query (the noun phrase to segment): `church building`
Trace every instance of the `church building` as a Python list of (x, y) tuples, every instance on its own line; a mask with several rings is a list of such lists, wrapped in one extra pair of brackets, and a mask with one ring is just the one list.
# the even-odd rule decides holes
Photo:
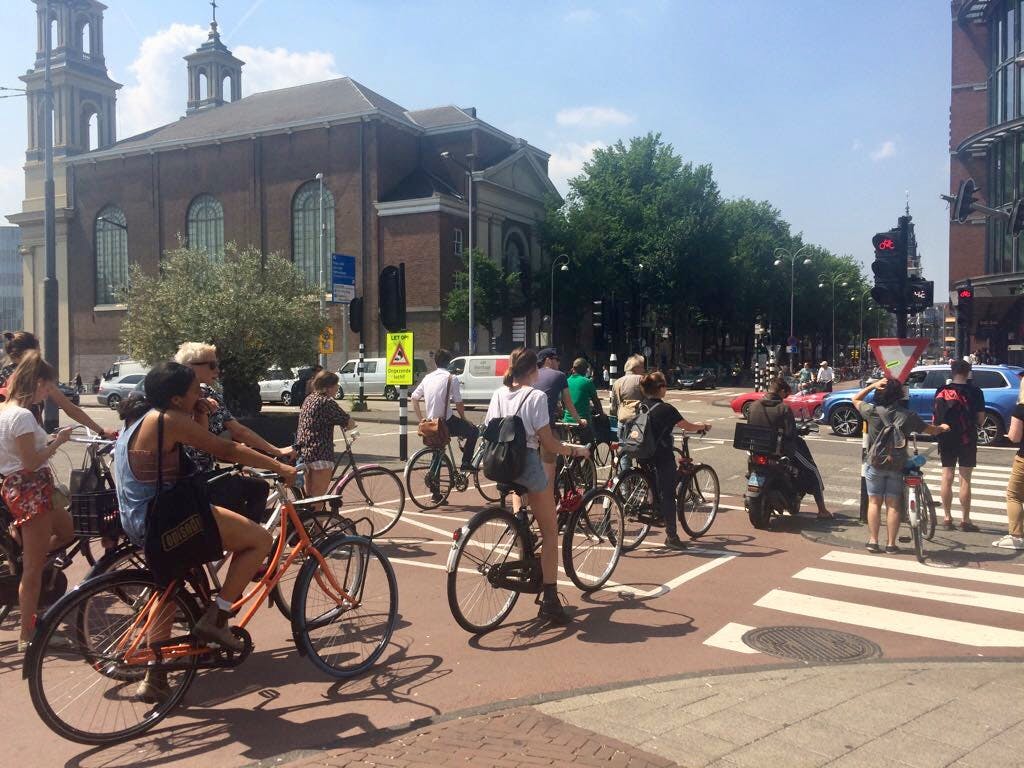
[[(328, 282), (331, 252), (355, 257), (356, 295), (365, 298), (364, 338), (369, 356), (384, 354), (383, 330), (378, 321), (377, 278), (386, 265), (406, 263), (408, 327), (416, 334), (417, 358), (441, 344), (465, 352), (468, 329), (443, 320), (442, 309), (468, 242), (468, 174), (472, 173), (473, 247), (522, 280), (509, 293), (504, 316), (477, 330), (477, 352), (506, 351), (522, 341), (533, 342), (544, 318), (529, 308), (530, 280), (546, 268), (538, 233), (546, 201), (559, 195), (547, 175), (548, 154), (478, 118), (474, 108), (450, 105), (411, 111), (348, 77), (243, 96), (244, 65), (222, 42), (214, 16), (206, 42), (184, 59), (181, 119), (119, 141), (116, 129), (116, 93), (121, 86), (109, 78), (104, 58), (103, 17), (106, 6), (96, 0), (48, 0), (33, 0), (37, 7), (37, 52), (33, 68), (22, 76), (29, 97), (24, 207), (7, 218), (22, 229), (24, 327), (42, 335), (45, 267), (43, 169), (44, 70), (48, 32), (51, 40), (60, 346), (59, 371), (65, 381), (79, 371), (88, 379), (122, 355), (119, 333), (126, 309), (118, 300), (132, 263), (155, 275), (162, 254), (184, 242), (218, 260), (229, 242), (285, 255), (309, 278), (313, 297), (319, 273), (321, 196), (317, 173), (323, 176)], [(333, 369), (358, 348), (358, 336), (345, 333), (344, 305), (330, 305), (329, 317), (336, 339)]]

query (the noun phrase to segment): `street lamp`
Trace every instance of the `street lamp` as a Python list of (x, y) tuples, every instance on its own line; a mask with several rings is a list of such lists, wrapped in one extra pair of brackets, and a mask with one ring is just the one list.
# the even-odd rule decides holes
[(836, 347), (835, 338), (835, 293), (836, 285), (839, 280), (844, 281), (839, 284), (845, 288), (848, 284), (848, 275), (840, 272), (830, 275), (819, 275), (819, 288), (824, 288), (829, 282), (831, 285), (832, 293), (831, 297), (832, 311), (832, 340), (830, 354), (833, 363), (836, 362), (836, 355), (835, 351)]
[(475, 153), (468, 153), (464, 156), (470, 161), (468, 166), (454, 159), (449, 151), (442, 151), (439, 156), (444, 160), (451, 162), (464, 170), (467, 176), (468, 250), (468, 331), (467, 354), (472, 354), (474, 350), (474, 313), (473, 290), (473, 188), (475, 157)]
[[(323, 173), (319, 172), (315, 177), (319, 184), (319, 247), (318, 252), (319, 274), (318, 288), (320, 317), (322, 322), (326, 320), (324, 247), (325, 233), (324, 210), (324, 196)], [(322, 367), (326, 364), (326, 355), (321, 351), (318, 356), (318, 363)]]
[[(795, 285), (795, 265), (800, 254), (805, 250), (811, 247), (809, 244), (803, 246), (792, 254), (784, 248), (780, 247), (775, 249), (774, 254), (776, 258), (774, 262), (774, 266), (779, 266), (785, 261), (789, 261), (791, 268), (791, 286), (790, 319), (789, 338), (794, 338), (794, 307)], [(790, 372), (793, 373), (793, 354), (791, 351), (789, 355)], [(808, 265), (812, 263), (810, 257), (803, 259), (803, 264)], [(782, 256), (778, 257), (781, 251)]]
[(551, 294), (550, 313), (551, 335), (551, 347), (555, 347), (555, 339), (554, 334), (555, 326), (554, 301), (555, 267), (560, 265), (560, 271), (565, 272), (569, 271), (568, 264), (569, 258), (566, 254), (562, 254), (553, 259), (551, 270)]

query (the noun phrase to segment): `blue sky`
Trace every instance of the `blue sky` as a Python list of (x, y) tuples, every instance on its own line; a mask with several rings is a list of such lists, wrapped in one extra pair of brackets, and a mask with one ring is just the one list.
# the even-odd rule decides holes
[[(221, 0), (217, 13), (225, 41), (247, 65), (243, 72), (244, 93), (346, 74), (410, 109), (449, 103), (476, 107), (481, 118), (552, 153), (552, 177), (562, 190), (594, 147), (656, 130), (687, 160), (711, 163), (724, 196), (770, 200), (805, 239), (871, 263), (871, 235), (896, 225), (908, 190), (927, 277), (936, 281), (936, 300), (941, 300), (947, 278), (948, 212), (938, 195), (948, 189), (948, 116), (950, 92), (950, 17), (948, 3), (931, 0), (651, 0), (647, 2), (355, 2), (343, 0)], [(185, 111), (185, 54), (203, 40), (211, 6), (204, 0), (106, 0), (105, 55), (112, 77), (125, 85), (119, 95), (119, 138), (175, 119)], [(0, 212), (20, 210), (26, 117), (22, 99), (0, 99)], [(17, 76), (33, 65), (35, 6), (28, 0), (1, 0), (4, 10), (0, 47), (0, 85), (18, 86)]]

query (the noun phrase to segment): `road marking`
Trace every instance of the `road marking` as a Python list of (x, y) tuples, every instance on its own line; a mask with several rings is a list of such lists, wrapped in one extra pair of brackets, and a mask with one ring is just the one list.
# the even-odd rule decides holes
[(748, 631), (755, 627), (730, 622), (705, 640), (702, 644), (723, 649), (748, 654), (755, 654), (760, 653), (744, 643), (741, 638)]
[(926, 615), (801, 594), (779, 589), (773, 589), (753, 604), (759, 607), (834, 622), (937, 640), (954, 644), (978, 647), (1024, 648), (1024, 632), (961, 621), (934, 617)]
[(716, 555), (716, 559), (707, 562), (645, 593), (637, 593), (642, 597), (648, 598), (660, 596), (666, 594), (675, 588), (695, 578), (736, 558), (737, 554), (731, 553), (727, 555)]
[(939, 568), (923, 565), (913, 560), (887, 557), (882, 558), (875, 555), (864, 555), (843, 551), (831, 551), (820, 558), (826, 561), (928, 575), (937, 577), (1024, 588), (1024, 575), (962, 567), (954, 568)]
[(1020, 614), (1024, 614), (1024, 598), (929, 584), (808, 567), (796, 573), (793, 578), (814, 582), (861, 589), (889, 594), (979, 608)]

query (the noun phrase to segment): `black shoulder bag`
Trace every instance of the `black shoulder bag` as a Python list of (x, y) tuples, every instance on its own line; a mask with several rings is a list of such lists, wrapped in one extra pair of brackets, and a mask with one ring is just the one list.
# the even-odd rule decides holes
[(165, 586), (191, 569), (223, 557), (223, 545), (208, 496), (207, 482), (203, 473), (198, 472), (180, 444), (178, 448), (180, 472), (178, 480), (169, 488), (163, 489), (163, 430), (165, 413), (161, 411), (158, 422), (157, 473), (157, 495), (150, 503), (146, 514), (145, 559), (158, 584)]

